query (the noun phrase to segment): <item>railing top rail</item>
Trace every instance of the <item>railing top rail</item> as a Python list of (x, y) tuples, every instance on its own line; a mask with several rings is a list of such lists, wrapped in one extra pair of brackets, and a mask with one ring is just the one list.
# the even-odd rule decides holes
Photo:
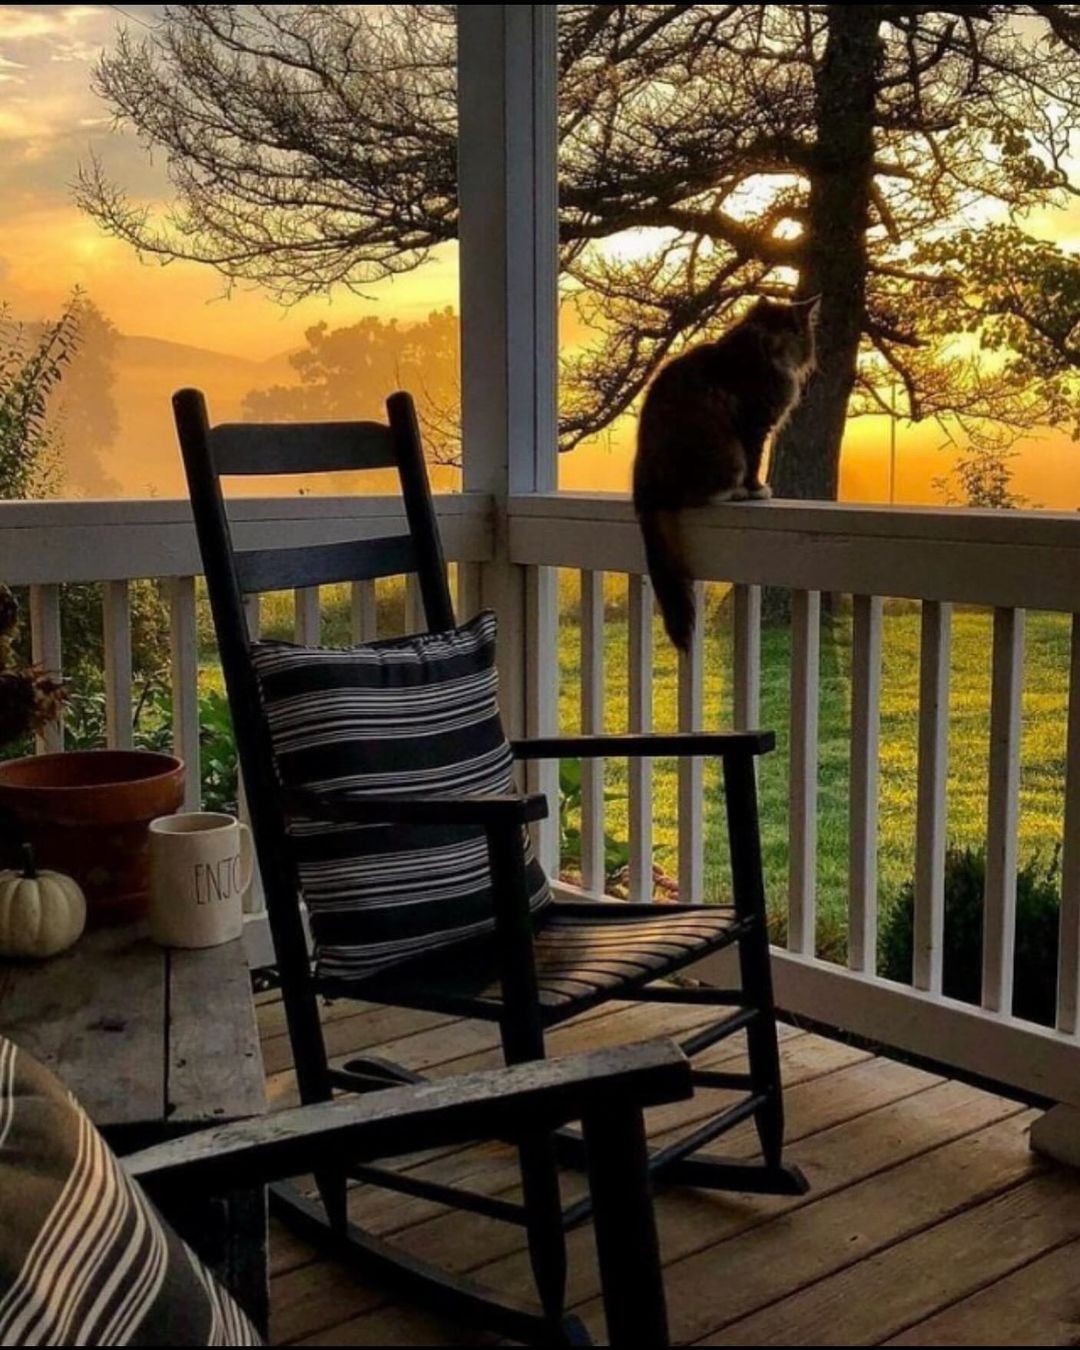
[[(834, 535), (920, 539), (976, 543), (1007, 543), (1080, 549), (1080, 511), (1003, 510), (803, 501), (776, 499), (766, 502), (722, 504), (685, 511), (686, 522), (691, 528), (727, 530), (731, 528)], [(525, 518), (556, 518), (569, 521), (633, 522), (635, 518), (629, 494), (563, 492), (514, 496), (509, 503), (510, 515)]]
[[(16, 501), (0, 501), (0, 532), (9, 529), (99, 525), (146, 524), (192, 524), (191, 508), (187, 498), (147, 498), (143, 499), (87, 499)], [(367, 519), (405, 518), (400, 494), (370, 494), (235, 496), (229, 499), (229, 514), (234, 521), (299, 520), (336, 518)], [(490, 513), (490, 498), (483, 494), (444, 493), (435, 495), (441, 517), (481, 519)]]
[[(1080, 612), (1080, 513), (978, 512), (776, 501), (720, 505), (683, 512), (682, 526), (690, 571), (700, 580), (816, 591), (953, 602), (975, 606)], [(557, 495), (512, 497), (509, 509), (510, 560), (523, 565), (554, 566), (638, 574), (645, 570), (644, 550), (630, 500), (623, 495)]]
[[(133, 580), (197, 575), (202, 571), (190, 507), (185, 499), (152, 500), (0, 502), (0, 578), (13, 585)], [(238, 545), (245, 549), (280, 546), (287, 528), (287, 542), (297, 547), (335, 543), (405, 531), (405, 515), (400, 496), (234, 497), (229, 506)], [(463, 562), (485, 562), (492, 554), (491, 500), (480, 494), (446, 494), (435, 498), (448, 559)]]

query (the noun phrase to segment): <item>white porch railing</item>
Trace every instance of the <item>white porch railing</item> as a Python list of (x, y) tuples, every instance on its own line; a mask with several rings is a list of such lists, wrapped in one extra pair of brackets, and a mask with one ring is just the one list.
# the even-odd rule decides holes
[[(1080, 518), (1047, 514), (952, 512), (776, 502), (765, 506), (724, 506), (686, 515), (691, 564), (700, 581), (733, 583), (731, 662), (734, 722), (745, 727), (760, 722), (762, 586), (791, 589), (787, 947), (776, 952), (777, 993), (784, 1008), (1057, 1099), (1080, 1104), (1080, 624), (1072, 618), (1068, 739), (1061, 883), (1061, 931), (1056, 1030), (1039, 1028), (1009, 1016), (1014, 946), (1024, 610), (1080, 611)], [(604, 576), (627, 576), (628, 726), (640, 730), (650, 725), (654, 664), (652, 605), (636, 523), (626, 498), (551, 494), (513, 497), (496, 547), (491, 498), (477, 494), (439, 499), (446, 554), (456, 565), (460, 610), (472, 612), (481, 598), (510, 591), (485, 575), (499, 566), (525, 570), (510, 674), (523, 682), (528, 729), (553, 732), (557, 713), (557, 567), (581, 572), (581, 726), (604, 726)], [(154, 501), (103, 503), (15, 503), (0, 505), (0, 580), (30, 588), (34, 656), (52, 667), (62, 667), (59, 585), (73, 581), (104, 583), (104, 639), (108, 737), (113, 745), (130, 743), (132, 679), (128, 583), (141, 578), (167, 579), (172, 587), (174, 740), (189, 766), (188, 803), (198, 794), (198, 665), (195, 639), (197, 551), (186, 503)], [(951, 618), (954, 603), (993, 608), (990, 757), (987, 769), (988, 850), (982, 1008), (973, 1008), (942, 995), (947, 752)], [(915, 829), (914, 988), (876, 975), (879, 711), (883, 596), (922, 601)], [(847, 969), (818, 958), (814, 949), (817, 894), (819, 619), (822, 592), (853, 594)], [(239, 500), (234, 508), (238, 541), (246, 547), (289, 538), (322, 542), (397, 529), (404, 517), (392, 499), (296, 498)], [(682, 894), (700, 894), (705, 862), (702, 765), (690, 762), (678, 770), (678, 878)], [(631, 895), (651, 895), (654, 817), (651, 766), (644, 760), (629, 766), (627, 813)], [(583, 885), (598, 892), (604, 877), (603, 770), (583, 774), (581, 816)], [(700, 638), (678, 670), (678, 716), (685, 730), (702, 725), (705, 648)], [(375, 634), (374, 589), (359, 584), (351, 597), (352, 632), (360, 639)], [(319, 630), (319, 596), (300, 591), (294, 596), (295, 632), (311, 639)], [(557, 842), (552, 830), (542, 845), (550, 865)]]
[[(699, 580), (733, 583), (731, 674), (735, 726), (760, 723), (762, 586), (792, 591), (789, 754), (789, 860), (786, 949), (776, 951), (777, 996), (785, 1009), (1057, 1099), (1080, 1103), (1080, 616), (1080, 517), (1062, 514), (935, 511), (776, 501), (764, 506), (725, 506), (687, 513), (685, 526), (692, 569)], [(1024, 613), (1028, 609), (1071, 614), (1071, 661), (1060, 677), (1069, 689), (1056, 1030), (1012, 1018)], [(950, 622), (954, 603), (993, 609), (987, 851), (981, 1009), (942, 995)], [(653, 669), (643, 551), (632, 509), (624, 496), (553, 495), (517, 497), (510, 501), (509, 552), (512, 562), (530, 568), (581, 569), (582, 725), (602, 724), (602, 592), (604, 574), (628, 573), (628, 675), (631, 726), (648, 725)], [(883, 596), (922, 601), (914, 901), (914, 988), (880, 978), (876, 972), (879, 725)], [(848, 969), (815, 956), (820, 604), (823, 591), (852, 595), (848, 916)], [(679, 768), (678, 847), (680, 893), (693, 894), (703, 871), (702, 788), (699, 765)], [(630, 769), (630, 893), (640, 898), (652, 892), (647, 764)], [(591, 888), (602, 874), (602, 805), (595, 775), (582, 795), (583, 879)], [(678, 665), (679, 727), (693, 730), (701, 715), (703, 651), (700, 636)]]

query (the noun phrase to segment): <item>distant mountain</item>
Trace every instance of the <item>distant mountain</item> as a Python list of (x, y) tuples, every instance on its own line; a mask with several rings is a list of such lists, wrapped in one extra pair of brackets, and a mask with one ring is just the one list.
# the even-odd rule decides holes
[(180, 387), (195, 386), (204, 390), (214, 420), (237, 420), (241, 415), (243, 399), (249, 391), (279, 383), (290, 384), (296, 380), (285, 353), (261, 360), (146, 336), (120, 335), (113, 358), (116, 378), (114, 393), (121, 427), (115, 445), (107, 456), (107, 467), (125, 495), (185, 495), (170, 406), (171, 394)]

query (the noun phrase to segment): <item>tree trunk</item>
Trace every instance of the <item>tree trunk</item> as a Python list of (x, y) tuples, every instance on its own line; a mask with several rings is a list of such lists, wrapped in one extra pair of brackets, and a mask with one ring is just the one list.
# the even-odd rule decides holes
[(817, 369), (802, 400), (774, 444), (769, 481), (776, 496), (835, 500), (838, 493), (840, 452), (850, 395), (853, 389), (864, 314), (868, 263), (866, 242), (874, 156), (874, 117), (881, 50), (879, 5), (829, 5), (828, 32), (822, 62), (816, 73), (816, 153), (811, 175), (806, 230), (806, 261), (799, 280), (803, 296), (820, 295)]

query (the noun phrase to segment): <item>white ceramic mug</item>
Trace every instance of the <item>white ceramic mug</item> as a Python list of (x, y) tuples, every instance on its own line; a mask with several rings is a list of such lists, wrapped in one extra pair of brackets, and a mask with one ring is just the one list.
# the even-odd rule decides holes
[(160, 817), (150, 822), (150, 896), (149, 907), (150, 935), (155, 942), (168, 947), (199, 948), (218, 945), (240, 937), (243, 925), (243, 897), (251, 883), (253, 868), (253, 847), (249, 828), (226, 813), (192, 812)]

